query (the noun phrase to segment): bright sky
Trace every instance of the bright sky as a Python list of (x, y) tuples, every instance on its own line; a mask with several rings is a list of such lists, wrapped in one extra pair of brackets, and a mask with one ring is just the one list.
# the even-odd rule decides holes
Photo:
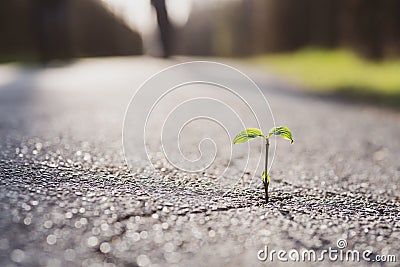
[[(101, 0), (110, 10), (125, 21), (130, 26), (143, 34), (147, 34), (152, 31), (157, 27), (155, 12), (152, 8), (149, 0)], [(193, 0), (166, 0), (167, 8), (171, 21), (177, 26), (182, 26), (186, 24), (191, 8)]]

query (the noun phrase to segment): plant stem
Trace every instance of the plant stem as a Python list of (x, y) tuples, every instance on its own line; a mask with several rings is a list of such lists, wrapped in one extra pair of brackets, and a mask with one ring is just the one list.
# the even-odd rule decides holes
[(265, 192), (265, 198), (267, 204), (269, 202), (268, 189), (269, 185), (268, 176), (268, 161), (269, 143), (269, 139), (266, 139), (266, 143), (265, 162), (265, 179), (263, 180)]

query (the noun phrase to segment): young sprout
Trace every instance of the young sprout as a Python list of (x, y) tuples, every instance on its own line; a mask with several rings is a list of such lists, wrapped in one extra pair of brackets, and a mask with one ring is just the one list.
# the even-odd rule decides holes
[(267, 204), (269, 200), (268, 193), (268, 189), (270, 181), (270, 177), (268, 173), (268, 160), (269, 142), (269, 138), (273, 135), (278, 135), (285, 139), (290, 140), (291, 144), (294, 142), (292, 134), (290, 130), (285, 126), (281, 126), (279, 127), (275, 127), (270, 130), (267, 136), (264, 135), (260, 129), (254, 128), (248, 128), (237, 135), (233, 140), (233, 144), (238, 144), (246, 142), (254, 138), (259, 137), (265, 139), (266, 143), (266, 149), (265, 168), (263, 173), (261, 177), (264, 185), (265, 193), (265, 199)]

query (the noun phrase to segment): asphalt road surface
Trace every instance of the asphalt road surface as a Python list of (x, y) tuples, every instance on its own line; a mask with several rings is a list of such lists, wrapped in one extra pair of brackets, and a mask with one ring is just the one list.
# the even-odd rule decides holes
[[(155, 165), (161, 175), (154, 171), (146, 158), (137, 168), (129, 169), (125, 163), (121, 142), (122, 126), (125, 110), (135, 89), (152, 74), (177, 62), (138, 57), (82, 60), (65, 65), (44, 68), (0, 65), (0, 266), (210, 266), (333, 265), (337, 266), (372, 265), (380, 266), (382, 262), (373, 262), (380, 256), (386, 256), (388, 266), (398, 266), (400, 259), (400, 114), (394, 111), (307, 95), (276, 80), (271, 75), (234, 62), (232, 64), (253, 77), (268, 98), (277, 123), (289, 125), (297, 141), (291, 147), (286, 141), (279, 142), (272, 171), (271, 202), (264, 205), (263, 190), (257, 183), (250, 187), (238, 186), (228, 192), (217, 186), (214, 175), (223, 163), (217, 160), (214, 169), (195, 174), (187, 173), (172, 168), (163, 162)], [(267, 244), (269, 250), (315, 250), (319, 258), (321, 251), (331, 248), (340, 251), (359, 250), (360, 258), (365, 250), (370, 261), (363, 260), (359, 263), (326, 257), (322, 262), (280, 261), (275, 253), (272, 264), (269, 257), (265, 262), (258, 259), (258, 254)]]

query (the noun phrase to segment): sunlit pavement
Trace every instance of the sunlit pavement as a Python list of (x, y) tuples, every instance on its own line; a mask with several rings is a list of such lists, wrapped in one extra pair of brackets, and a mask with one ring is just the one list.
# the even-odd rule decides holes
[[(273, 77), (236, 62), (235, 66), (254, 77), (271, 104), (277, 123), (290, 125), (296, 140), (294, 146), (279, 144), (272, 174), (271, 203), (264, 205), (262, 188), (238, 189), (226, 195), (213, 188), (207, 177), (197, 178), (169, 168), (165, 177), (154, 176), (145, 159), (140, 169), (130, 170), (125, 165), (122, 151), (121, 134), (125, 110), (134, 91), (148, 77), (158, 71), (177, 62), (138, 57), (80, 60), (69, 64), (43, 68), (0, 65), (0, 266), (98, 266), (102, 264), (121, 266), (188, 266), (188, 261), (193, 266), (264, 266), (268, 263), (257, 260), (257, 252), (267, 244), (269, 249), (327, 249), (335, 246), (338, 239), (346, 239), (348, 249), (372, 250), (374, 255), (396, 255), (400, 261), (400, 206), (399, 201), (400, 113), (361, 105), (354, 105), (305, 95), (276, 81)], [(327, 260), (314, 265), (333, 264)], [(338, 265), (349, 264), (341, 261)]]

